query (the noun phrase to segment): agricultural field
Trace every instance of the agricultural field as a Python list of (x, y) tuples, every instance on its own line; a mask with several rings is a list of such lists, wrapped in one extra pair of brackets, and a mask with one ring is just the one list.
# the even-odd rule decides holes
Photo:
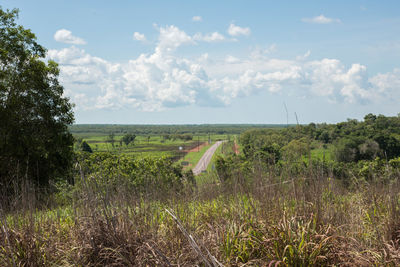
[[(127, 145), (120, 140), (124, 137), (121, 135), (116, 135), (114, 144), (111, 143), (108, 136), (88, 136), (84, 139), (91, 147), (94, 152), (104, 152), (121, 153), (139, 156), (149, 156), (156, 157), (160, 156), (177, 157), (185, 151), (199, 145), (200, 144), (206, 142), (206, 137), (201, 136), (197, 136), (197, 140), (184, 141), (179, 139), (173, 140), (166, 140), (161, 136), (136, 136), (135, 140)], [(183, 147), (181, 152), (178, 147)]]
[[(127, 145), (121, 141), (123, 137), (122, 135), (116, 135), (114, 145), (109, 140), (109, 136), (88, 136), (82, 140), (87, 142), (90, 146), (93, 152), (103, 152), (120, 153), (143, 157), (158, 157), (165, 156), (171, 158), (175, 161), (184, 157), (190, 152), (189, 160), (194, 161), (190, 158), (197, 155), (197, 157), (205, 151), (204, 149), (209, 147), (208, 141), (213, 142), (226, 139), (226, 135), (196, 135), (192, 136), (192, 140), (170, 139), (166, 139), (162, 136), (149, 135), (145, 136), (136, 136), (135, 141)], [(197, 147), (201, 147), (201, 151), (198, 151)], [(78, 150), (80, 146), (76, 146)]]
[[(81, 150), (80, 144), (84, 141), (88, 144), (93, 152), (106, 152), (130, 155), (137, 157), (165, 157), (169, 158), (173, 161), (178, 161), (183, 167), (186, 170), (193, 168), (200, 159), (204, 153), (215, 141), (236, 139), (241, 130), (247, 129), (248, 126), (225, 125), (220, 128), (213, 126), (209, 129), (214, 133), (202, 134), (209, 126), (204, 127), (185, 125), (176, 127), (174, 134), (169, 134), (172, 130), (171, 126), (137, 126), (101, 125), (94, 127), (90, 125), (81, 125), (71, 127), (73, 135), (75, 139), (75, 151)], [(134, 140), (127, 145), (123, 140), (124, 136), (130, 133), (135, 136)], [(107, 135), (107, 130), (114, 130), (118, 133), (110, 132)], [(276, 128), (277, 125), (265, 126), (271, 128)], [(146, 131), (150, 134), (138, 134)], [(218, 134), (218, 132), (228, 132), (225, 134)]]

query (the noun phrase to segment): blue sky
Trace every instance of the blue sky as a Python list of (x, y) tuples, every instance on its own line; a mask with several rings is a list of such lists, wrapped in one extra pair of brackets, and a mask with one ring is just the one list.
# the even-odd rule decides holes
[(295, 123), (295, 111), (300, 123), (319, 122), (337, 122), (351, 118), (362, 119), (366, 113), (397, 115), (400, 111), (400, 2), (396, 1), (189, 1), (41, 1), (3, 0), (0, 5), (4, 8), (20, 8), (19, 23), (32, 30), (37, 36), (39, 42), (48, 49), (47, 58), (58, 62), (61, 70), (60, 79), (65, 89), (65, 93), (75, 104), (76, 123), (170, 124), (175, 123), (286, 123), (285, 103), (289, 112), (289, 123)]

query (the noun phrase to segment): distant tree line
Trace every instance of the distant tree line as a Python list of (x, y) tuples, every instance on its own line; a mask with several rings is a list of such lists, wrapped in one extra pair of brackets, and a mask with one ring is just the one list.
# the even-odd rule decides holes
[(122, 135), (129, 133), (133, 133), (136, 135), (162, 135), (167, 134), (171, 135), (178, 134), (200, 134), (204, 135), (209, 133), (212, 134), (239, 134), (247, 130), (255, 128), (267, 128), (271, 129), (287, 127), (286, 125), (274, 124), (257, 125), (247, 124), (239, 124), (235, 125), (223, 124), (215, 124), (209, 125), (205, 124), (199, 125), (117, 125), (99, 124), (95, 125), (83, 124), (74, 124), (69, 127), (70, 131), (75, 135), (83, 136), (84, 135), (88, 136), (95, 135), (107, 135), (111, 132), (115, 134)]

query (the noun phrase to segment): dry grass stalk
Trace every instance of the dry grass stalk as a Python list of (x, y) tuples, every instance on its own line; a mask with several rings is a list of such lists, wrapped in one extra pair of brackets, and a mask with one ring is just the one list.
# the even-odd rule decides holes
[(215, 257), (212, 256), (208, 250), (207, 249), (207, 253), (211, 261), (211, 264), (209, 261), (205, 255), (204, 255), (194, 239), (186, 230), (183, 226), (179, 219), (172, 212), (167, 209), (164, 210), (174, 219), (182, 233), (186, 236), (189, 241), (189, 242), (192, 247), (196, 252), (202, 259), (205, 264), (210, 267), (215, 267), (224, 266), (216, 260)]

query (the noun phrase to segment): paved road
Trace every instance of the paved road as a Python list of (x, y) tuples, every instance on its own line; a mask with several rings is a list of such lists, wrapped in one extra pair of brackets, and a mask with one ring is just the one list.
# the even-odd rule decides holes
[(221, 145), (223, 141), (218, 141), (208, 149), (203, 155), (193, 170), (194, 175), (197, 175), (201, 173), (202, 171), (207, 169), (207, 167), (211, 160), (213, 155), (217, 148)]

